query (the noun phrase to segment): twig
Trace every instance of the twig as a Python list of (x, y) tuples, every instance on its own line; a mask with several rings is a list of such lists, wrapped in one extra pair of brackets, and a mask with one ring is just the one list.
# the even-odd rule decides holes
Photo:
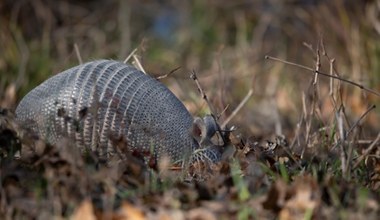
[(356, 169), (364, 158), (369, 154), (379, 141), (380, 139), (380, 132), (379, 132), (376, 138), (369, 147), (365, 150), (361, 156), (359, 156), (355, 163), (353, 167), (353, 169)]
[(362, 119), (364, 119), (365, 116), (371, 111), (376, 108), (376, 105), (373, 105), (367, 109), (362, 115), (350, 128), (347, 132), (346, 131), (345, 137), (349, 137), (348, 136), (352, 131), (359, 123), (360, 121), (361, 123)]
[(202, 97), (206, 102), (209, 108), (212, 115), (215, 116), (216, 114), (214, 107), (212, 106), (207, 97), (207, 96), (203, 90), (198, 79), (195, 71), (193, 70), (190, 75), (190, 78), (194, 80), (197, 86), (198, 90), (200, 93)]
[(339, 145), (341, 149), (340, 153), (341, 159), (341, 165), (342, 173), (343, 177), (346, 177), (347, 167), (346, 158), (346, 154), (344, 146), (345, 144), (345, 140), (346, 138), (344, 134), (344, 128), (342, 116), (343, 113), (340, 111), (339, 110), (336, 114), (337, 123), (338, 125), (338, 129), (340, 136), (340, 140), (337, 144)]
[[(217, 78), (218, 80), (219, 90), (217, 98), (219, 101), (219, 107), (226, 106), (225, 101), (225, 97), (227, 85), (227, 83), (230, 83), (230, 81), (226, 80), (226, 76), (222, 63), (222, 55), (224, 51), (225, 47), (225, 46), (223, 43), (218, 49), (215, 56), (215, 60), (217, 65), (217, 72), (218, 76)], [(217, 116), (216, 116), (218, 120), (227, 108), (225, 107), (223, 111)]]
[[(308, 142), (310, 131), (310, 123), (308, 123), (309, 119), (309, 116), (307, 108), (306, 100), (306, 96), (305, 92), (302, 92), (302, 101), (303, 117), (303, 121), (300, 122), (303, 122), (305, 124), (306, 134), (306, 135), (304, 136), (305, 140), (306, 145)], [(306, 150), (307, 146), (304, 145), (303, 149), (302, 147), (301, 157), (302, 159)]]
[(229, 108), (230, 105), (228, 103), (226, 106), (216, 117), (218, 120), (221, 116), (222, 115), (223, 115), (225, 111)]
[[(334, 88), (334, 82), (333, 80), (335, 79), (331, 78), (330, 77), (330, 82), (329, 95), (332, 96), (332, 97), (335, 103)], [(334, 71), (333, 72), (335, 59), (331, 59), (329, 60), (330, 68), (330, 75), (333, 75)]]
[(267, 55), (266, 57), (265, 55), (265, 59), (268, 59), (284, 63), (290, 65), (294, 66), (310, 71), (314, 73), (316, 72), (321, 75), (326, 77), (330, 77), (344, 82), (358, 87), (361, 89), (380, 97), (380, 92), (367, 88), (360, 84), (346, 79), (342, 78), (338, 76), (327, 74), (323, 72), (319, 71), (316, 71), (316, 70), (309, 67), (291, 62), (287, 61)]
[(320, 36), (320, 41), (321, 39), (320, 43), (322, 52), (322, 55), (327, 57), (329, 61), (330, 60), (331, 60), (326, 51), (324, 43), (324, 39), (323, 36)]
[(321, 65), (320, 58), (320, 52), (318, 48), (317, 47), (316, 54), (317, 59), (316, 62), (315, 75), (313, 85), (316, 86), (318, 81), (318, 73), (320, 69)]
[[(337, 76), (339, 76), (338, 72), (335, 68), (334, 65), (335, 62), (335, 58), (331, 58), (327, 53), (327, 52), (325, 48), (323, 37), (321, 35), (320, 40), (320, 44), (322, 52), (322, 55), (328, 60), (329, 64), (329, 73), (331, 76), (335, 74)], [(335, 90), (334, 87), (334, 78), (329, 77), (329, 95), (335, 112), (337, 108), (337, 100), (335, 91), (339, 91), (340, 91), (340, 85), (340, 81), (337, 82), (337, 89)], [(340, 93), (340, 95), (342, 95), (341, 92)]]
[(352, 171), (352, 163), (353, 151), (356, 144), (356, 142), (359, 131), (357, 129), (355, 130), (354, 131), (352, 137), (352, 141), (346, 141), (346, 146), (348, 146), (346, 158), (347, 165), (346, 163), (347, 174), (347, 178), (349, 175), (350, 171)]
[(372, 140), (359, 140), (358, 139), (357, 144), (366, 145), (367, 145), (372, 143)]
[[(311, 106), (310, 111), (306, 113), (305, 117), (306, 135), (306, 145), (304, 145), (302, 152), (302, 158), (303, 156), (307, 146), (309, 144), (311, 133), (313, 122), (312, 118), (313, 118), (317, 110), (318, 110), (316, 106), (317, 102), (319, 98), (318, 85), (318, 76), (319, 76), (318, 72), (321, 66), (320, 59), (319, 45), (318, 44), (315, 53), (316, 58), (315, 69), (314, 79), (308, 89), (308, 97), (310, 94), (309, 92), (312, 92), (312, 96), (308, 99), (311, 102), (309, 103)], [(305, 107), (304, 107), (306, 110), (306, 100), (303, 102), (305, 103)]]
[(291, 149), (284, 146), (281, 144), (277, 145), (280, 146), (284, 151), (292, 160), (298, 167), (298, 168), (302, 169), (302, 165), (300, 164), (299, 160), (297, 160), (293, 154), (288, 150)]
[(304, 119), (304, 115), (302, 112), (300, 119), (296, 125), (296, 128), (294, 138), (292, 142), (289, 147), (289, 149), (293, 149), (297, 141), (298, 146), (300, 146), (300, 130), (302, 123)]
[(80, 53), (79, 48), (77, 44), (78, 43), (74, 43), (74, 47), (77, 58), (79, 62), (79, 64), (83, 64), (83, 61)]
[(123, 62), (123, 63), (127, 63), (134, 54), (135, 56), (136, 51), (137, 53), (138, 48), (135, 48), (127, 57)]
[[(323, 37), (321, 37), (321, 41), (320, 43), (322, 50), (322, 55), (326, 57), (329, 62), (330, 66), (330, 72), (329, 70), (330, 75), (335, 75), (339, 77), (339, 73), (336, 69), (334, 64), (335, 62), (335, 58), (330, 57), (327, 52), (325, 48), (324, 41)], [(330, 77), (330, 88), (329, 94), (331, 98), (334, 109), (337, 109), (337, 104), (338, 106), (337, 99), (337, 95), (334, 93), (334, 78)], [(335, 90), (335, 91), (339, 92), (339, 95), (341, 101), (342, 99), (342, 92), (340, 89), (340, 81), (337, 82), (337, 87)]]
[(303, 42), (303, 46), (305, 46), (307, 48), (315, 55), (315, 52), (312, 45), (306, 42)]
[(229, 123), (231, 119), (235, 117), (236, 115), (247, 102), (252, 95), (253, 93), (253, 89), (251, 88), (248, 92), (247, 94), (239, 104), (234, 110), (228, 118), (223, 122), (221, 127), (223, 128)]
[(158, 80), (165, 78), (172, 74), (181, 68), (182, 67), (176, 67), (176, 68), (172, 70), (168, 73), (157, 77), (155, 78)]
[(134, 60), (133, 64), (141, 71), (145, 74), (146, 74), (146, 72), (141, 64), (141, 63), (138, 58), (136, 54), (132, 55), (132, 56)]

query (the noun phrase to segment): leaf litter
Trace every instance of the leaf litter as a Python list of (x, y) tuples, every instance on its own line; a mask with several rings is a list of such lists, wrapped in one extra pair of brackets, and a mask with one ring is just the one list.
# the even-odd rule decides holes
[[(238, 217), (244, 219), (333, 219), (347, 217), (352, 219), (357, 218), (376, 219), (379, 213), (379, 161), (370, 156), (357, 169), (353, 170), (350, 178), (343, 178), (339, 166), (339, 155), (329, 149), (320, 147), (317, 153), (314, 146), (307, 148), (303, 158), (289, 147), (286, 140), (282, 137), (274, 138), (273, 142), (260, 140), (253, 137), (229, 145), (235, 152), (218, 164), (197, 163), (186, 170), (171, 170), (168, 162), (163, 161), (158, 169), (149, 168), (142, 160), (131, 153), (125, 152), (123, 158), (116, 155), (107, 162), (97, 161), (94, 155), (82, 155), (70, 141), (63, 141), (55, 146), (49, 146), (38, 140), (20, 140), (18, 135), (20, 131), (9, 112), (2, 110), (0, 131), (1, 149), (1, 200), (0, 213), (7, 219), (40, 219), (49, 218), (96, 219), (215, 219), (222, 217), (226, 219)], [(13, 149), (32, 152), (16, 157)], [(379, 155), (378, 148), (372, 153)]]

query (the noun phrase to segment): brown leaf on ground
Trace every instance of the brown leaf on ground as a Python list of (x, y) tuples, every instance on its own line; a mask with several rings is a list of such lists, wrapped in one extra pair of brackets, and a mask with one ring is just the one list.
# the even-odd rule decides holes
[(92, 203), (88, 200), (84, 200), (80, 205), (75, 211), (71, 217), (70, 219), (75, 220), (96, 220), (96, 216), (95, 216), (93, 207)]
[(317, 184), (316, 180), (309, 176), (300, 176), (295, 180), (291, 186), (286, 185), (284, 181), (280, 179), (275, 182), (272, 186), (267, 196), (267, 199), (263, 203), (263, 207), (266, 209), (272, 210), (279, 213), (279, 219), (285, 220), (296, 219), (303, 219), (308, 214), (312, 215), (319, 207), (321, 202), (321, 194)]
[(299, 176), (295, 181), (289, 189), (288, 188), (287, 199), (282, 209), (279, 214), (279, 219), (283, 220), (298, 219), (305, 219), (306, 215), (310, 215), (317, 210), (320, 205), (321, 201), (321, 195), (316, 181), (310, 176)]
[(279, 179), (272, 185), (267, 195), (267, 199), (264, 201), (263, 206), (265, 209), (269, 209), (275, 211), (273, 212), (277, 212), (281, 210), (284, 205), (286, 197), (286, 193), (287, 189), (286, 183), (283, 180)]
[(188, 219), (193, 220), (217, 220), (217, 218), (215, 214), (211, 211), (208, 209), (201, 207), (200, 208), (196, 208), (189, 211), (187, 217)]
[(122, 205), (115, 216), (113, 216), (113, 219), (116, 220), (142, 220), (146, 219), (146, 217), (143, 211), (139, 208), (134, 205), (124, 201)]

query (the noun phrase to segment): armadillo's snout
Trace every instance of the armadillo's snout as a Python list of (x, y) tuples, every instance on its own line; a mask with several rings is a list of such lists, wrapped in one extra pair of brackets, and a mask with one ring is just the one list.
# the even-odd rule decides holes
[(207, 160), (213, 162), (217, 162), (221, 160), (221, 156), (222, 146), (224, 145), (224, 141), (220, 133), (220, 128), (214, 117), (211, 115), (207, 115), (202, 118), (195, 117), (193, 124), (192, 130), (192, 134), (199, 144), (200, 148), (195, 150), (193, 156), (192, 160), (203, 160), (201, 161)]

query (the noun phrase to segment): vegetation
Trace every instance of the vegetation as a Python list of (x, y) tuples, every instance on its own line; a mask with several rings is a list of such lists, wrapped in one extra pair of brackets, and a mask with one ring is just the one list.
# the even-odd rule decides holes
[[(0, 197), (0, 215), (7, 219), (47, 219), (58, 218), (89, 219), (143, 219), (147, 218), (178, 219), (377, 219), (380, 214), (380, 140), (379, 108), (380, 75), (379, 6), (378, 1), (305, 0), (285, 1), (180, 1), (93, 1), (3, 0), (0, 4)], [(234, 129), (226, 146), (223, 161), (217, 164), (196, 164), (185, 170), (175, 169), (165, 161), (161, 161), (156, 169), (149, 168), (139, 159), (127, 152), (121, 159), (119, 154), (103, 164), (90, 154), (84, 156), (67, 140), (53, 147), (32, 138), (15, 123), (13, 112), (19, 100), (31, 89), (52, 75), (79, 63), (100, 58), (124, 60), (132, 53), (130, 60), (140, 62), (146, 71), (155, 76), (170, 75), (162, 80), (183, 102), (194, 115), (210, 113), (209, 107), (199, 94), (196, 84), (189, 76), (193, 69), (197, 74), (198, 80), (220, 122)], [(339, 78), (324, 77), (322, 72)]]

